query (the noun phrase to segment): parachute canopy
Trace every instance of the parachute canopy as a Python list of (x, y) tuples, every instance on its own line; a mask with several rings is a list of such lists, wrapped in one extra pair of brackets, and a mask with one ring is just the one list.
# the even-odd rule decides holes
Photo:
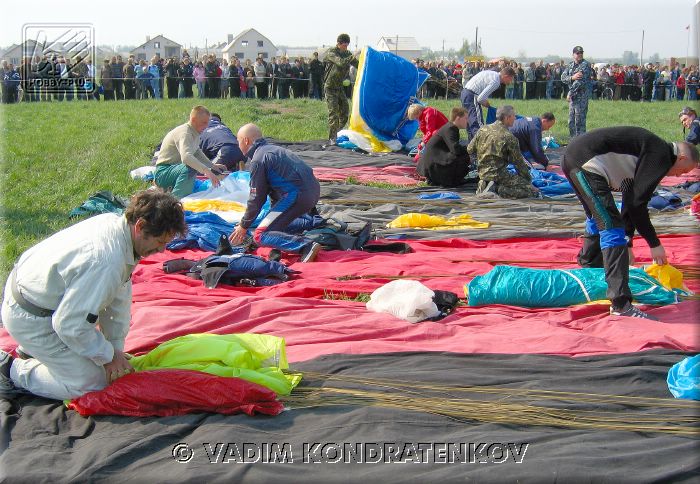
[[(410, 62), (390, 52), (381, 52), (365, 46), (360, 57), (356, 82), (353, 94), (352, 108), (349, 130), (360, 134), (370, 145), (367, 151), (385, 152), (399, 149), (413, 138), (418, 128), (418, 121), (409, 121), (406, 117), (406, 111), (411, 102), (417, 102), (414, 96), (429, 75), (425, 72), (421, 72)], [(369, 146), (359, 146), (364, 149)]]

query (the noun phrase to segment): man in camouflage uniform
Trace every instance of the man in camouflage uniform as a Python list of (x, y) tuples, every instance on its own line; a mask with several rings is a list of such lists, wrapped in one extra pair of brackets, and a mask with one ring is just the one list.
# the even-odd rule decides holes
[[(513, 106), (505, 105), (498, 108), (496, 115), (497, 121), (479, 129), (467, 148), (472, 160), (476, 160), (480, 179), (477, 191), (477, 196), (483, 198), (528, 198), (534, 196), (536, 189), (532, 186), (529, 168), (522, 157), (517, 139), (508, 129), (515, 122), (515, 112)], [(511, 174), (506, 166), (513, 164), (516, 170), (516, 174)]]
[(329, 112), (329, 139), (331, 143), (335, 143), (337, 132), (344, 127), (348, 120), (349, 114), (348, 100), (344, 91), (343, 81), (348, 78), (349, 70), (351, 65), (358, 66), (358, 59), (347, 49), (351, 39), (348, 34), (340, 34), (337, 39), (337, 46), (327, 50), (324, 59), (324, 92)]
[(576, 46), (573, 50), (573, 60), (565, 69), (561, 75), (561, 81), (569, 86), (569, 91), (566, 98), (569, 102), (569, 127), (570, 137), (573, 138), (586, 132), (586, 119), (588, 107), (588, 95), (589, 91), (588, 87), (591, 82), (592, 72), (591, 66), (583, 57), (583, 50), (581, 46)]

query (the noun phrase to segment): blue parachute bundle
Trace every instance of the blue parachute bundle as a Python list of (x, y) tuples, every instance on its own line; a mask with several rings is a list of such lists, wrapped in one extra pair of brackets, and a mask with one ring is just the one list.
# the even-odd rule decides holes
[[(535, 269), (503, 265), (495, 267), (487, 273), (476, 277), (465, 286), (465, 292), (470, 306), (478, 306), (492, 304), (500, 304), (534, 308), (539, 307), (563, 307), (606, 299), (607, 286), (603, 268), (555, 269)], [(641, 269), (631, 268), (629, 282), (634, 300), (642, 304), (665, 305), (677, 302), (678, 298), (674, 291), (667, 289)]]
[[(368, 133), (382, 141), (398, 140), (404, 146), (418, 131), (418, 122), (406, 120), (406, 111), (409, 105), (414, 102), (416, 93), (428, 76), (427, 72), (420, 71), (410, 62), (390, 52), (383, 52), (367, 47), (363, 53), (358, 71), (358, 84), (355, 90), (353, 104), (358, 103), (360, 119), (351, 119), (350, 128), (362, 133), (359, 128), (363, 122), (372, 133)], [(353, 105), (353, 118), (356, 111)]]

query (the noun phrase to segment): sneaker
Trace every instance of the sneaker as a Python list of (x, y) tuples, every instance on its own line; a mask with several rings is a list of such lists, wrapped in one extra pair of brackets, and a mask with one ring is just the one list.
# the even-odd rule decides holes
[(315, 260), (317, 255), (321, 248), (321, 245), (315, 242), (312, 243), (312, 244), (304, 248), (301, 253), (301, 257), (300, 262), (304, 263), (311, 262)]
[(9, 399), (23, 392), (16, 388), (10, 377), (10, 369), (14, 358), (7, 352), (0, 350), (0, 398), (5, 399)]
[(610, 310), (610, 314), (616, 316), (623, 316), (639, 318), (643, 318), (655, 321), (658, 321), (658, 319), (632, 305), (629, 301), (623, 308), (619, 309), (614, 308), (611, 306)]

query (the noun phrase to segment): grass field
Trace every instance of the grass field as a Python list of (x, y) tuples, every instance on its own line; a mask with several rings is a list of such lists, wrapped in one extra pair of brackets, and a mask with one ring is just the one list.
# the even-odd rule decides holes
[[(154, 147), (171, 128), (186, 121), (190, 109), (196, 100), (45, 103), (2, 105), (1, 146), (2, 173), (0, 180), (1, 193), (0, 232), (2, 247), (0, 254), (0, 281), (4, 281), (14, 262), (24, 250), (50, 234), (71, 224), (67, 214), (98, 190), (110, 190), (114, 193), (127, 196), (146, 185), (142, 182), (131, 181), (128, 174), (131, 169), (148, 164)], [(225, 123), (235, 131), (243, 123), (254, 122), (260, 125), (265, 136), (294, 141), (321, 139), (327, 136), (327, 113), (325, 103), (313, 100), (260, 101), (255, 100), (205, 100), (205, 105), (222, 116)], [(667, 140), (681, 140), (682, 132), (676, 116), (684, 104), (679, 102), (645, 103), (593, 101), (589, 106), (588, 129), (616, 125), (635, 125), (647, 128)], [(512, 101), (517, 112), (526, 115), (537, 115), (551, 110), (559, 120), (552, 131), (557, 140), (566, 142), (568, 137), (567, 121), (568, 109), (565, 101)], [(429, 102), (447, 114), (452, 107), (460, 105), (458, 100)], [(494, 104), (504, 104), (503, 100), (496, 100)]]

